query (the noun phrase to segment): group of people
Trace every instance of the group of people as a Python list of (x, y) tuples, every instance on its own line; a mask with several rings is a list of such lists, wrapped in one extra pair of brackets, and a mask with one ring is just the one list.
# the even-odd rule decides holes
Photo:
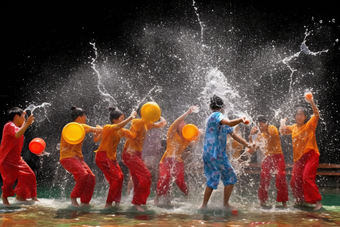
[[(261, 179), (258, 194), (262, 206), (268, 199), (268, 189), (270, 181), (270, 174), (273, 169), (276, 175), (277, 201), (282, 203), (286, 208), (288, 199), (288, 187), (286, 182), (285, 163), (282, 152), (279, 132), (283, 135), (291, 134), (293, 141), (294, 163), (290, 185), (297, 204), (306, 202), (316, 204), (315, 209), (320, 209), (322, 199), (315, 181), (317, 168), (320, 154), (316, 145), (315, 130), (319, 117), (319, 112), (312, 98), (308, 101), (312, 106), (314, 115), (309, 119), (307, 111), (303, 108), (298, 108), (295, 115), (296, 124), (287, 127), (283, 122), (278, 130), (274, 125), (270, 125), (264, 116), (257, 117), (248, 142), (235, 132), (233, 127), (246, 122), (244, 117), (231, 120), (224, 116), (224, 101), (219, 97), (215, 95), (211, 98), (210, 107), (212, 112), (206, 120), (204, 135), (203, 157), (204, 171), (207, 181), (201, 209), (206, 209), (211, 195), (217, 187), (221, 178), (224, 186), (224, 193), (223, 206), (227, 208), (234, 208), (229, 204), (229, 199), (237, 179), (235, 172), (227, 156), (227, 135), (231, 137), (238, 143), (248, 148), (245, 152), (254, 153), (259, 147), (263, 152), (265, 157), (262, 163)], [(141, 205), (145, 205), (149, 196), (152, 179), (150, 172), (142, 156), (143, 146), (147, 131), (153, 128), (162, 128), (167, 125), (167, 121), (162, 117), (156, 122), (147, 121), (142, 118), (136, 118), (137, 114), (134, 110), (129, 117), (125, 119), (125, 114), (115, 107), (109, 107), (109, 125), (92, 127), (86, 124), (86, 114), (84, 110), (73, 106), (71, 112), (72, 121), (80, 124), (84, 129), (86, 133), (93, 133), (93, 140), (100, 143), (95, 156), (95, 162), (104, 175), (110, 186), (106, 200), (105, 207), (112, 207), (114, 201), (117, 207), (121, 200), (123, 184), (123, 174), (117, 160), (117, 147), (122, 137), (126, 138), (121, 157), (123, 162), (129, 170), (133, 185), (133, 194), (132, 203), (138, 211), (145, 211)], [(4, 127), (0, 149), (0, 171), (3, 181), (1, 198), (4, 205), (9, 205), (8, 197), (16, 195), (17, 200), (24, 201), (30, 198), (37, 201), (37, 187), (35, 174), (20, 155), (22, 150), (25, 131), (34, 120), (34, 115), (29, 116), (25, 121), (26, 112), (16, 107), (8, 111), (9, 121)], [(187, 197), (189, 192), (184, 176), (184, 166), (182, 156), (188, 146), (199, 141), (200, 136), (193, 141), (186, 140), (181, 131), (185, 125), (185, 118), (196, 110), (197, 106), (192, 106), (174, 121), (169, 128), (167, 134), (167, 146), (159, 165), (159, 172), (154, 203), (158, 206), (160, 197), (167, 197), (173, 180)], [(88, 205), (92, 197), (96, 181), (96, 177), (83, 159), (82, 150), (83, 141), (77, 144), (70, 144), (61, 136), (60, 149), (60, 164), (75, 178), (75, 185), (70, 195), (72, 206)], [(123, 128), (131, 121), (130, 129)], [(13, 189), (16, 180), (18, 180), (17, 186)], [(255, 133), (258, 137), (253, 140)], [(79, 197), (81, 204), (77, 203)]]

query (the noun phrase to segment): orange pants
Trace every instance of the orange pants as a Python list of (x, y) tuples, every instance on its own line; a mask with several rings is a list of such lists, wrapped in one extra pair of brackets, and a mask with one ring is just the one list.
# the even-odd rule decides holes
[(122, 159), (124, 163), (128, 168), (133, 181), (134, 187), (134, 194), (132, 202), (132, 204), (139, 205), (143, 204), (144, 206), (150, 193), (151, 182), (151, 174), (149, 171), (141, 158), (141, 154), (142, 152), (135, 151), (132, 155), (126, 152), (125, 148), (122, 155)]
[(272, 169), (275, 174), (276, 182), (275, 184), (277, 189), (277, 196), (276, 201), (279, 202), (284, 202), (288, 201), (288, 188), (286, 180), (285, 163), (283, 154), (273, 154), (275, 155), (268, 156), (264, 159), (261, 165), (261, 175), (260, 186), (258, 192), (258, 196), (260, 200), (264, 202), (268, 200), (268, 190), (270, 182), (271, 176), (271, 171)]
[(159, 178), (158, 180), (156, 192), (158, 196), (165, 195), (167, 195), (169, 191), (172, 181), (173, 178), (175, 178), (175, 182), (178, 186), (181, 191), (187, 196), (188, 195), (188, 191), (187, 186), (184, 179), (184, 166), (183, 162), (179, 162), (176, 158), (165, 158), (161, 164), (160, 162), (159, 169)]
[(104, 151), (98, 151), (96, 154), (95, 160), (97, 165), (101, 170), (103, 172), (106, 179), (109, 182), (110, 186), (107, 198), (106, 203), (112, 203), (113, 201), (116, 203), (120, 203), (121, 199), (122, 190), (123, 184), (123, 174), (116, 160), (112, 160), (108, 158), (106, 152)]
[[(13, 163), (3, 162), (0, 166), (0, 170), (3, 181), (2, 192), (2, 196), (5, 197), (13, 196), (16, 194), (24, 199), (28, 199), (33, 197), (37, 197), (37, 188), (36, 177), (34, 173), (28, 165), (22, 158), (18, 163)], [(13, 186), (18, 179), (18, 183), (13, 191)]]
[(304, 201), (308, 203), (314, 204), (318, 201), (322, 200), (318, 187), (315, 182), (316, 178), (316, 174), (319, 162), (319, 157), (317, 153), (313, 150), (303, 154), (299, 160), (294, 163), (290, 185), (291, 185), (292, 192), (295, 198), (299, 201)]
[(75, 186), (71, 193), (70, 197), (72, 198), (76, 198), (80, 197), (81, 204), (82, 203), (89, 203), (91, 199), (93, 194), (96, 181), (95, 176), (92, 172), (88, 166), (83, 160), (82, 158), (76, 157), (70, 157), (72, 158), (67, 158), (60, 160), (60, 162), (65, 169), (66, 170), (72, 174), (76, 182)]

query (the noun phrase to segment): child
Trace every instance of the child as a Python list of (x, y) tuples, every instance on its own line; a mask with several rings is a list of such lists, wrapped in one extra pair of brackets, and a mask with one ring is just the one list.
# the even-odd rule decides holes
[[(70, 197), (72, 205), (78, 207), (79, 205), (76, 198), (80, 197), (81, 205), (85, 206), (89, 205), (89, 203), (92, 197), (95, 185), (95, 176), (90, 169), (83, 159), (82, 150), (82, 145), (84, 140), (77, 144), (70, 144), (61, 136), (60, 149), (60, 162), (63, 167), (74, 176), (76, 183), (71, 193)], [(72, 111), (71, 115), (72, 121), (81, 124), (85, 131), (85, 133), (93, 133), (98, 134), (102, 132), (102, 128), (99, 126), (95, 127), (91, 127), (85, 124), (86, 122), (86, 115), (84, 110), (76, 107), (72, 107), (71, 110)]]
[(308, 111), (302, 107), (297, 108), (295, 115), (296, 124), (287, 127), (285, 124), (281, 124), (280, 131), (283, 135), (292, 135), (293, 147), (293, 153), (294, 163), (290, 185), (297, 204), (305, 202), (317, 205), (313, 210), (319, 210), (322, 206), (321, 202), (322, 198), (319, 191), (318, 187), (315, 182), (316, 178), (316, 174), (319, 162), (319, 152), (316, 141), (315, 132), (320, 115), (317, 107), (314, 102), (313, 98), (305, 100), (311, 104), (313, 111), (313, 115), (308, 121)]
[(136, 134), (136, 137), (133, 139), (127, 138), (122, 155), (122, 159), (124, 163), (128, 168), (133, 181), (134, 189), (134, 194), (132, 202), (137, 210), (142, 212), (146, 211), (141, 207), (142, 203), (144, 206), (150, 193), (151, 179), (151, 175), (149, 171), (141, 158), (143, 145), (145, 136), (147, 131), (152, 128), (159, 128), (164, 127), (167, 123), (165, 119), (161, 116), (161, 121), (154, 123), (146, 121), (143, 119), (134, 119), (131, 124), (130, 131)]
[(277, 195), (276, 202), (282, 202), (283, 207), (287, 207), (288, 195), (288, 188), (286, 180), (285, 162), (281, 147), (281, 143), (278, 130), (274, 125), (267, 125), (267, 119), (261, 115), (257, 117), (257, 123), (258, 127), (254, 126), (251, 131), (249, 138), (250, 142), (252, 142), (252, 135), (257, 134), (259, 130), (260, 132), (257, 138), (254, 146), (250, 153), (254, 153), (259, 147), (264, 154), (265, 157), (261, 165), (261, 175), (260, 186), (258, 192), (258, 196), (260, 201), (260, 205), (263, 207), (268, 199), (268, 190), (270, 182), (271, 174), (271, 170), (273, 174), (275, 172), (276, 180)]
[(237, 181), (236, 175), (226, 155), (226, 145), (227, 135), (230, 134), (233, 139), (245, 146), (251, 148), (250, 144), (246, 142), (243, 138), (234, 133), (232, 127), (242, 122), (244, 123), (246, 119), (242, 118), (231, 120), (226, 119), (223, 114), (224, 110), (224, 104), (222, 99), (215, 95), (211, 99), (210, 107), (213, 112), (206, 120), (206, 126), (204, 142), (204, 151), (203, 153), (204, 169), (207, 180), (207, 184), (204, 195), (203, 202), (201, 209), (205, 209), (213, 190), (217, 188), (221, 176), (224, 186), (224, 195), (223, 206), (226, 208), (233, 208), (229, 204), (229, 199), (234, 185)]
[[(31, 114), (25, 122), (25, 118), (26, 112), (16, 106), (8, 111), (9, 122), (4, 125), (0, 150), (0, 172), (3, 180), (2, 193), (1, 197), (4, 205), (9, 206), (8, 197), (16, 195), (16, 199), (20, 201), (26, 201), (26, 199), (31, 198), (35, 201), (38, 201), (37, 196), (37, 191), (36, 176), (32, 170), (22, 158), (20, 155), (22, 150), (24, 139), (24, 134), (27, 129), (33, 122), (35, 118)], [(17, 186), (13, 189), (16, 180), (18, 180)]]
[(187, 186), (184, 180), (184, 166), (182, 158), (182, 154), (185, 150), (192, 142), (184, 138), (182, 134), (182, 130), (185, 125), (184, 119), (190, 114), (198, 107), (192, 105), (188, 110), (188, 111), (175, 120), (173, 124), (170, 127), (167, 134), (167, 148), (160, 162), (159, 173), (159, 177), (157, 185), (156, 193), (156, 197), (154, 201), (154, 205), (159, 205), (159, 196), (166, 196), (168, 193), (173, 176), (175, 181), (179, 188), (185, 195), (187, 198), (188, 194)]
[(117, 207), (120, 204), (123, 182), (123, 174), (117, 162), (116, 157), (116, 150), (122, 136), (123, 137), (133, 139), (136, 135), (132, 133), (128, 130), (123, 127), (136, 116), (136, 112), (132, 112), (131, 116), (124, 120), (124, 114), (119, 110), (113, 107), (109, 107), (110, 114), (109, 116), (111, 124), (106, 125), (103, 127), (102, 140), (97, 150), (95, 159), (97, 166), (101, 169), (110, 185), (109, 192), (107, 198), (106, 203), (104, 207), (112, 207), (112, 203), (114, 200)]

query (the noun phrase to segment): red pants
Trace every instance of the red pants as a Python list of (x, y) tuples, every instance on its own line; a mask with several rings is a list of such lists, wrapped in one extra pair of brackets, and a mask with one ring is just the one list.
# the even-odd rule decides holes
[(261, 175), (260, 186), (258, 192), (258, 196), (260, 200), (260, 201), (264, 202), (268, 200), (268, 190), (271, 178), (271, 172), (272, 170), (275, 174), (276, 181), (275, 183), (277, 190), (277, 196), (276, 201), (279, 202), (284, 202), (288, 201), (288, 188), (286, 180), (285, 163), (283, 154), (273, 154), (275, 155), (267, 156), (263, 161), (261, 167)]
[(171, 185), (173, 177), (174, 179), (175, 177), (175, 182), (178, 186), (181, 191), (187, 196), (188, 195), (188, 191), (187, 186), (184, 179), (184, 166), (183, 162), (179, 162), (176, 158), (165, 158), (161, 164), (160, 162), (159, 169), (159, 180), (158, 180), (156, 192), (158, 196), (165, 195), (167, 195)]
[(112, 203), (113, 201), (116, 203), (120, 203), (121, 199), (122, 190), (123, 184), (123, 174), (116, 160), (112, 160), (108, 158), (106, 152), (104, 151), (98, 151), (96, 154), (95, 160), (97, 165), (101, 170), (103, 172), (106, 179), (109, 182), (110, 186), (107, 198), (106, 203)]
[(141, 204), (145, 205), (148, 197), (150, 193), (151, 179), (151, 175), (149, 171), (141, 158), (141, 152), (139, 152), (135, 151), (133, 155), (131, 155), (124, 150), (122, 155), (122, 159), (125, 165), (129, 168), (130, 174), (132, 178), (134, 186), (134, 194), (132, 202), (132, 204), (138, 205), (142, 205)]
[(290, 185), (294, 196), (298, 201), (304, 201), (308, 203), (314, 204), (318, 201), (322, 200), (318, 187), (315, 182), (316, 178), (316, 174), (319, 162), (319, 157), (317, 153), (313, 150), (303, 155), (299, 160), (294, 163)]
[(72, 198), (76, 198), (80, 197), (81, 204), (82, 203), (89, 203), (91, 199), (93, 194), (96, 181), (95, 176), (92, 172), (88, 166), (83, 160), (82, 158), (76, 157), (70, 157), (72, 158), (67, 158), (60, 160), (60, 162), (65, 169), (66, 170), (72, 174), (76, 182), (75, 186), (71, 193), (70, 197)]
[[(19, 163), (13, 163), (3, 162), (0, 166), (0, 170), (2, 177), (3, 181), (2, 192), (2, 196), (5, 197), (13, 196), (16, 194), (24, 199), (28, 199), (33, 197), (37, 197), (37, 188), (36, 177), (34, 173), (24, 160), (20, 159)], [(13, 191), (13, 186), (18, 179), (18, 183)]]

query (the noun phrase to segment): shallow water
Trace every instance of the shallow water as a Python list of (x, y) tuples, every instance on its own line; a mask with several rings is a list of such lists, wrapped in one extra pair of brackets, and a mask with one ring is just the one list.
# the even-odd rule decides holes
[[(0, 226), (55, 226), (60, 227), (83, 226), (271, 226), (285, 227), (290, 226), (340, 226), (340, 189), (332, 189), (322, 188), (321, 193), (323, 197), (323, 208), (318, 211), (313, 211), (313, 206), (296, 207), (289, 203), (288, 209), (284, 209), (278, 204), (271, 204), (267, 207), (261, 208), (257, 201), (239, 203), (233, 194), (231, 200), (232, 204), (238, 206), (238, 214), (231, 214), (231, 210), (224, 210), (219, 204), (221, 198), (212, 197), (209, 209), (202, 211), (198, 209), (202, 199), (202, 194), (191, 195), (187, 201), (177, 195), (173, 200), (171, 206), (159, 208), (153, 205), (153, 195), (150, 196), (146, 207), (146, 212), (142, 213), (135, 210), (130, 203), (131, 197), (123, 196), (121, 204), (119, 208), (104, 209), (103, 204), (105, 200), (105, 195), (96, 195), (91, 201), (91, 206), (87, 207), (75, 208), (71, 206), (69, 200), (65, 198), (51, 198), (48, 196), (42, 197), (41, 189), (37, 192), (40, 197), (40, 202), (36, 202), (18, 203), (13, 197), (9, 198), (12, 207), (4, 207), (1, 203), (0, 208)], [(44, 195), (48, 195), (47, 190)], [(294, 201), (291, 197), (289, 201)]]

